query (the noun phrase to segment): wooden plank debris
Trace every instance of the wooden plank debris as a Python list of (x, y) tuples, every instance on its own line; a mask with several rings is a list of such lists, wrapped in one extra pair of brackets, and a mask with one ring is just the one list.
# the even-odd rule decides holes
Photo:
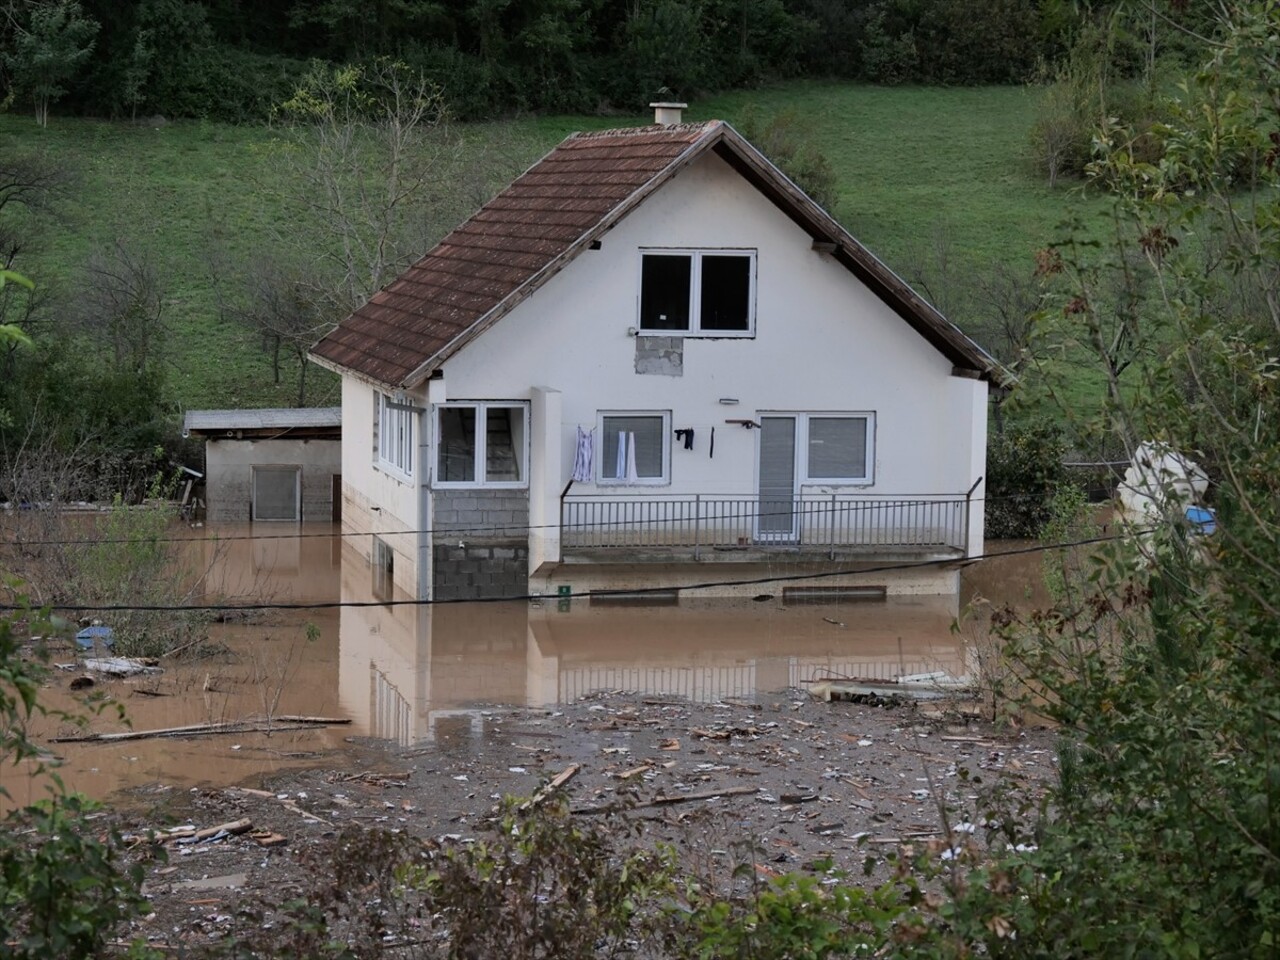
[(195, 843), (202, 842), (222, 834), (230, 836), (245, 833), (252, 829), (252, 821), (246, 817), (236, 820), (201, 829), (190, 825), (176, 828), (157, 835), (156, 839), (163, 843), (174, 841), (179, 841), (187, 843)]
[(585, 815), (650, 808), (729, 796), (756, 794), (761, 789), (755, 786), (742, 785), (670, 795), (662, 795), (630, 805), (624, 804), (611, 804), (577, 807), (571, 809), (571, 813)]
[(154, 738), (209, 735), (256, 732), (277, 732), (308, 729), (325, 724), (348, 724), (351, 720), (340, 718), (313, 718), (291, 719), (282, 717), (275, 720), (248, 720), (224, 721), (138, 731), (126, 731), (114, 733), (100, 733), (50, 738), (51, 742), (66, 743), (114, 742)]
[(581, 768), (581, 764), (574, 763), (568, 766), (534, 794), (534, 796), (523, 802), (518, 809), (524, 811), (531, 809), (541, 804), (557, 790), (562, 787), (577, 775)]

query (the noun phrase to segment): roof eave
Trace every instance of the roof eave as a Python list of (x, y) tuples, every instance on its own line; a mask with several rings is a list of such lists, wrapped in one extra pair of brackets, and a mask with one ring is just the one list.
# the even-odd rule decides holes
[(307, 354), (308, 360), (325, 369), (344, 377), (349, 377), (376, 389), (392, 391), (406, 389), (406, 385), (377, 379), (358, 369), (337, 362), (315, 352), (314, 346)]
[(505, 297), (487, 313), (412, 371), (404, 380), (404, 386), (409, 389), (420, 385), (447, 360), (527, 299), (586, 250), (660, 187), (698, 158), (716, 146), (729, 128), (720, 120), (707, 127), (707, 132), (608, 213), (593, 227), (572, 243), (560, 254)]
[(726, 124), (719, 142), (724, 146), (716, 152), (758, 188), (767, 186), (763, 193), (816, 240), (834, 243), (836, 248), (833, 256), (957, 367), (973, 370), (996, 386), (1009, 387), (1017, 380), (1008, 370), (921, 297), (891, 269), (865, 247), (763, 154)]

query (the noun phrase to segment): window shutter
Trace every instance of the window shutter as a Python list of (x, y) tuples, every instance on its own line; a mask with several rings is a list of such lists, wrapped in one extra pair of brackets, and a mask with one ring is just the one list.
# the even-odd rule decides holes
[(809, 421), (808, 456), (808, 477), (814, 479), (853, 479), (865, 477), (867, 473), (866, 455), (867, 419), (863, 417), (811, 417)]

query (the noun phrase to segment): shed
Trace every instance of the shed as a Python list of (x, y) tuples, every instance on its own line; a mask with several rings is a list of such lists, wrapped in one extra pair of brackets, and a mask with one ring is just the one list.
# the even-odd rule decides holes
[(207, 519), (213, 522), (277, 521), (338, 521), (341, 502), (341, 407), (210, 410), (189, 410), (184, 416), (183, 435), (205, 439)]

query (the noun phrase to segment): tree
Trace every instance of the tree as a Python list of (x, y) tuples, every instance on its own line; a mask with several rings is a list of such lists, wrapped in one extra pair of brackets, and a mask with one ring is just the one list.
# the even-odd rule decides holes
[(1035, 690), (1037, 709), (1061, 725), (1060, 775), (1035, 830), (1034, 851), (992, 867), (957, 912), (974, 931), (1002, 929), (1024, 956), (1261, 956), (1274, 954), (1280, 915), (1280, 612), (1274, 588), (1280, 573), (1280, 237), (1280, 137), (1274, 132), (1280, 64), (1274, 53), (1280, 8), (1264, 0), (1218, 5), (1214, 29), (1201, 35), (1203, 63), (1158, 131), (1160, 163), (1146, 159), (1143, 130), (1111, 123), (1096, 134), (1100, 150), (1089, 175), (1116, 203), (1109, 242), (1075, 232), (1054, 249), (1062, 287), (1055, 311), (1091, 354), (1108, 390), (1093, 436), (1119, 439), (1132, 459), (1140, 442), (1158, 440), (1205, 466), (1218, 527), (1212, 536), (1199, 535), (1174, 497), (1157, 497), (1161, 512), (1095, 557), (1089, 577), (1068, 585), (1055, 609), (1010, 627), (1008, 656)]
[(299, 268), (289, 268), (268, 260), (263, 262), (253, 270), (247, 291), (247, 299), (229, 308), (231, 315), (260, 336), (264, 347), (271, 355), (274, 383), (280, 383), (282, 354), (291, 358), (297, 368), (297, 406), (306, 406), (307, 351), (329, 330), (341, 310), (326, 300), (328, 284), (321, 278), (309, 276)]
[(80, 330), (103, 349), (113, 369), (123, 373), (142, 375), (156, 370), (163, 360), (168, 328), (164, 321), (164, 299), (159, 277), (149, 258), (122, 241), (117, 241), (110, 250), (93, 254), (85, 266), (76, 296), (76, 317)]
[[(329, 241), (312, 249), (315, 272), (330, 274), (333, 305), (340, 310), (355, 307), (379, 289), (425, 247), (425, 235), (431, 226), (423, 211), (445, 189), (441, 176), (455, 152), (445, 103), (439, 88), (418, 71), (390, 58), (379, 58), (368, 64), (338, 67), (316, 64), (292, 97), (278, 108), (276, 120), (283, 137), (282, 157), (296, 177), (298, 187), (287, 200), (300, 221)], [(297, 231), (282, 239), (291, 247), (298, 240)]]
[(18, 27), (12, 43), (12, 49), (3, 55), (5, 65), (11, 75), (14, 89), (32, 97), (36, 121), (43, 127), (47, 125), (49, 106), (67, 93), (66, 85), (87, 62), (93, 50), (99, 23), (86, 15), (77, 0), (52, 0), (32, 7), (25, 24)]
[[(30, 346), (30, 340), (16, 324), (0, 324), (0, 343), (18, 343)], [(15, 271), (5, 269), (0, 271), (0, 291), (4, 290), (6, 284), (11, 283), (30, 289), (34, 288), (34, 283)]]

